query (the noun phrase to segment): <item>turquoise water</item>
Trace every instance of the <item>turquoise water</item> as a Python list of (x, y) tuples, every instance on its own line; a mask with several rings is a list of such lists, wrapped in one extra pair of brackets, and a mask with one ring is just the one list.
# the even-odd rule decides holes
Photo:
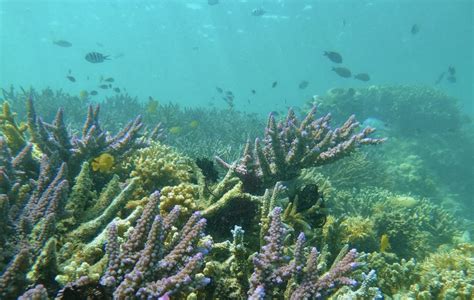
[[(274, 111), (290, 105), (300, 105), (312, 96), (325, 93), (329, 88), (366, 86), (370, 84), (414, 84), (433, 85), (439, 75), (451, 65), (456, 67), (458, 81), (454, 84), (443, 83), (438, 86), (451, 95), (459, 98), (469, 112), (473, 112), (473, 6), (472, 1), (307, 1), (303, 0), (283, 1), (255, 1), (221, 0), (217, 5), (209, 6), (206, 0), (198, 1), (9, 1), (1, 0), (0, 5), (0, 62), (1, 66), (0, 77), (2, 84), (49, 86), (76, 94), (83, 89), (95, 89), (100, 76), (113, 76), (118, 86), (144, 99), (151, 95), (166, 102), (173, 101), (187, 105), (214, 105), (221, 108), (226, 105), (215, 92), (216, 85), (236, 94), (235, 105), (239, 110), (267, 112), (269, 104)], [(327, 50), (337, 51), (343, 55), (345, 65), (355, 73), (364, 72), (370, 74), (372, 80), (368, 83), (342, 79), (330, 70), (333, 64), (321, 54)], [(112, 60), (99, 64), (89, 64), (83, 57), (92, 50), (112, 56)], [(71, 48), (58, 47), (51, 42), (60, 39), (73, 43)], [(252, 10), (261, 7), (267, 12), (261, 17), (251, 16)], [(309, 80), (309, 86), (304, 90), (297, 89), (301, 80)], [(72, 83), (65, 79), (69, 69), (78, 82)], [(414, 24), (419, 25), (419, 32), (413, 36), (410, 31)], [(278, 81), (278, 88), (271, 89), (272, 81)]]

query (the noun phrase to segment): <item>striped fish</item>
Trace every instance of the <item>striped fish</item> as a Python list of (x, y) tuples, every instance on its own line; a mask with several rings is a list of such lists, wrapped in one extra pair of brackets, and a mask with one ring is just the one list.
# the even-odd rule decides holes
[(109, 55), (104, 55), (100, 53), (96, 52), (89, 52), (85, 57), (86, 60), (91, 63), (100, 63), (104, 62), (104, 61), (109, 59)]

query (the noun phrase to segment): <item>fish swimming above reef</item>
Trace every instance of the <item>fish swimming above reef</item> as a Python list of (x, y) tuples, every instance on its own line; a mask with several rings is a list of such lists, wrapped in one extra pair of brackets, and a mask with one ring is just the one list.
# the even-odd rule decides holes
[(121, 92), (120, 88), (116, 87), (113, 89), (114, 92), (119, 93)]
[(299, 86), (298, 84), (299, 89), (305, 89), (309, 84), (309, 82), (305, 80), (302, 80), (299, 84)]
[(252, 88), (251, 93), (255, 95), (256, 94), (256, 90), (254, 88), (253, 90)]
[(272, 88), (275, 88), (277, 86), (278, 82), (276, 81), (275, 80), (272, 84)]
[(107, 153), (103, 153), (92, 161), (92, 168), (94, 172), (100, 171), (98, 172), (104, 173), (109, 172), (112, 168), (114, 164), (114, 157), (111, 155)]
[(90, 95), (94, 96), (98, 95), (98, 92), (94, 90), (93, 89), (90, 93)]
[(105, 55), (101, 53), (95, 52), (91, 52), (86, 54), (85, 58), (88, 62), (93, 63), (101, 63), (105, 61), (106, 60), (110, 60), (109, 55)]
[(352, 76), (351, 72), (348, 68), (342, 67), (333, 67), (332, 70), (333, 71), (338, 75), (341, 77), (346, 78), (348, 78)]
[(217, 5), (219, 2), (219, 0), (208, 0), (208, 5), (212, 5), (210, 6)]
[(416, 35), (419, 31), (420, 29), (419, 25), (415, 24), (413, 24), (410, 31), (412, 35)]
[(103, 79), (103, 81), (108, 82), (114, 82), (114, 78), (110, 77), (109, 78)]
[(66, 77), (69, 81), (74, 82), (76, 82), (75, 76), (74, 78), (72, 75), (67, 75)]
[(68, 48), (72, 46), (72, 43), (68, 42), (70, 41), (62, 40), (56, 40), (52, 42), (54, 43), (52, 44), (54, 44), (60, 47)]
[(361, 73), (354, 75), (354, 79), (361, 80), (359, 81), (363, 81), (365, 82), (370, 80), (370, 76), (366, 73)]
[(107, 84), (103, 84), (99, 86), (99, 88), (104, 89), (108, 89), (109, 87), (109, 85)]
[(335, 63), (342, 63), (343, 60), (341, 55), (337, 52), (331, 51), (324, 51), (324, 56), (328, 57), (328, 59)]
[(256, 8), (252, 10), (251, 15), (254, 16), (262, 16), (267, 12), (262, 8)]
[(216, 87), (216, 91), (221, 94), (223, 93), (223, 89), (219, 87)]

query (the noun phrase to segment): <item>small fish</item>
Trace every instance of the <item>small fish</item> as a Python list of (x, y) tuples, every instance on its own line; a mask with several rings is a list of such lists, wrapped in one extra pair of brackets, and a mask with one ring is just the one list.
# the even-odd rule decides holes
[(105, 84), (103, 84), (99, 86), (99, 88), (104, 89), (108, 89), (109, 87), (109, 85)]
[(234, 96), (232, 91), (227, 91), (224, 93), (228, 96), (234, 97), (232, 96)]
[(419, 31), (420, 29), (418, 25), (417, 24), (413, 24), (411, 28), (411, 31), (410, 31), (412, 35), (416, 35)]
[(212, 5), (210, 6), (217, 5), (219, 2), (219, 0), (208, 0), (208, 5)]
[(455, 67), (451, 66), (449, 66), (448, 69), (448, 71), (451, 76), (454, 76), (456, 74), (456, 70)]
[(380, 252), (386, 252), (386, 250), (390, 248), (389, 236), (387, 234), (383, 234), (380, 239)]
[(54, 43), (53, 44), (57, 45), (58, 46), (67, 48), (72, 46), (72, 43), (68, 42), (70, 41), (62, 40), (56, 40), (52, 42)]
[(253, 90), (252, 88), (251, 93), (255, 95), (256, 94), (256, 90), (254, 88)]
[(94, 96), (98, 95), (98, 92), (94, 90), (93, 89), (90, 93), (90, 95)]
[(120, 88), (116, 87), (113, 89), (114, 92), (119, 93), (121, 92)]
[(192, 120), (189, 124), (190, 127), (194, 129), (198, 127), (199, 125), (199, 121), (196, 120)]
[(181, 133), (182, 132), (182, 128), (178, 126), (173, 126), (175, 127), (171, 127), (169, 130), (170, 133), (177, 135)]
[(223, 93), (223, 89), (219, 87), (216, 87), (217, 92), (222, 94)]
[(93, 63), (101, 63), (105, 61), (105, 60), (109, 60), (109, 55), (104, 55), (101, 53), (95, 52), (91, 52), (87, 54), (86, 54), (85, 58), (88, 62)]
[(87, 91), (83, 90), (82, 89), (79, 93), (79, 98), (82, 100), (86, 100), (88, 97), (89, 93)]
[(114, 164), (114, 157), (108, 153), (104, 153), (99, 156), (93, 159), (92, 164), (92, 168), (94, 172), (98, 171), (104, 173), (108, 173), (112, 168)]
[(110, 77), (106, 79), (103, 80), (106, 82), (114, 82), (114, 78)]
[(333, 66), (332, 71), (336, 72), (340, 77), (347, 78), (351, 77), (351, 71), (349, 69), (342, 67), (334, 67)]
[(252, 10), (251, 15), (254, 16), (262, 16), (267, 12), (262, 8), (256, 8)]
[(332, 51), (324, 51), (323, 55), (327, 57), (333, 62), (336, 63), (342, 63), (343, 60), (341, 55), (339, 53)]
[(365, 82), (370, 80), (370, 76), (366, 73), (361, 73), (354, 75), (354, 79), (360, 80), (361, 81), (365, 81)]
[(446, 73), (447, 72), (442, 72), (438, 77), (435, 82), (435, 85), (439, 84), (443, 79)]
[(302, 81), (301, 81), (299, 85), (298, 84), (299, 89), (305, 89), (309, 84), (309, 82), (305, 80), (304, 80)]
[(69, 81), (73, 82), (77, 82), (76, 81), (75, 77), (71, 76), (72, 75), (67, 75), (66, 77)]
[(275, 80), (272, 84), (272, 88), (275, 88), (277, 86), (278, 82), (276, 81)]

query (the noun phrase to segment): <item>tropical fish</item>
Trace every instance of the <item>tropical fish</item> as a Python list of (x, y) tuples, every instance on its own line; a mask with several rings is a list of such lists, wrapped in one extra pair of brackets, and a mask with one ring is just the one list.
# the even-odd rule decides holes
[(92, 163), (92, 167), (93, 171), (97, 172), (98, 171), (103, 173), (108, 172), (110, 171), (114, 164), (114, 157), (111, 155), (107, 153), (102, 153), (102, 154), (94, 159), (93, 159)]
[(98, 92), (94, 90), (93, 89), (90, 93), (90, 95), (94, 96), (98, 95)]
[(227, 96), (234, 97), (233, 92), (229, 90), (230, 91), (226, 91), (225, 93)]
[(336, 63), (342, 63), (343, 60), (341, 55), (339, 53), (332, 51), (324, 51), (324, 53), (323, 55), (327, 57), (333, 62)]
[(254, 88), (253, 90), (252, 88), (251, 93), (255, 95), (256, 94), (256, 90)]
[(105, 61), (105, 60), (109, 60), (109, 55), (104, 55), (101, 53), (95, 52), (91, 52), (87, 54), (86, 54), (85, 58), (88, 62), (93, 63), (101, 63)]
[(89, 94), (86, 90), (81, 90), (79, 93), (79, 98), (82, 100), (86, 100), (88, 98)]
[(179, 126), (173, 126), (175, 127), (171, 127), (169, 130), (170, 133), (177, 135), (181, 133), (182, 132), (182, 128)]
[(337, 72), (335, 73), (341, 77), (346, 78), (352, 77), (351, 76), (351, 71), (348, 69), (344, 67), (334, 67), (333, 66), (332, 71)]
[(208, 0), (208, 5), (212, 5), (210, 6), (214, 5), (217, 5), (219, 2), (219, 0)]
[(114, 78), (110, 77), (105, 79), (102, 81), (109, 82), (114, 82)]
[(414, 35), (418, 33), (420, 29), (418, 25), (417, 24), (413, 24), (411, 28), (411, 34)]
[(252, 10), (251, 15), (254, 16), (262, 16), (267, 12), (262, 8), (256, 8)]
[(380, 239), (380, 252), (386, 252), (386, 250), (390, 248), (389, 236), (387, 234), (383, 234)]
[(309, 84), (309, 82), (305, 80), (304, 80), (302, 81), (301, 81), (299, 85), (298, 84), (299, 89), (305, 89)]
[(107, 84), (103, 84), (99, 86), (99, 88), (104, 89), (108, 89), (109, 87), (109, 85)]
[(116, 87), (113, 89), (114, 92), (119, 93), (121, 92), (120, 88)]
[(74, 82), (76, 82), (75, 76), (74, 78), (72, 75), (67, 75), (66, 77), (69, 81)]
[(154, 97), (149, 96), (148, 102), (146, 108), (146, 112), (150, 114), (154, 114), (157, 113), (159, 105), (159, 102), (156, 100), (152, 98)]
[(449, 66), (448, 69), (449, 74), (453, 76), (456, 74), (456, 70), (455, 67), (451, 66)]
[(193, 128), (193, 129), (198, 127), (199, 125), (199, 121), (195, 120), (192, 120), (189, 124), (190, 127)]
[(276, 81), (275, 80), (272, 84), (272, 88), (275, 88), (277, 86), (278, 82)]
[(62, 40), (56, 40), (52, 42), (54, 43), (53, 44), (57, 45), (58, 46), (67, 48), (72, 46), (72, 43), (68, 42), (70, 41)]
[(219, 87), (216, 87), (217, 92), (222, 94), (223, 93), (223, 89)]
[(370, 80), (370, 76), (366, 73), (360, 73), (355, 75), (354, 74), (354, 79), (360, 80), (363, 81), (368, 81)]

